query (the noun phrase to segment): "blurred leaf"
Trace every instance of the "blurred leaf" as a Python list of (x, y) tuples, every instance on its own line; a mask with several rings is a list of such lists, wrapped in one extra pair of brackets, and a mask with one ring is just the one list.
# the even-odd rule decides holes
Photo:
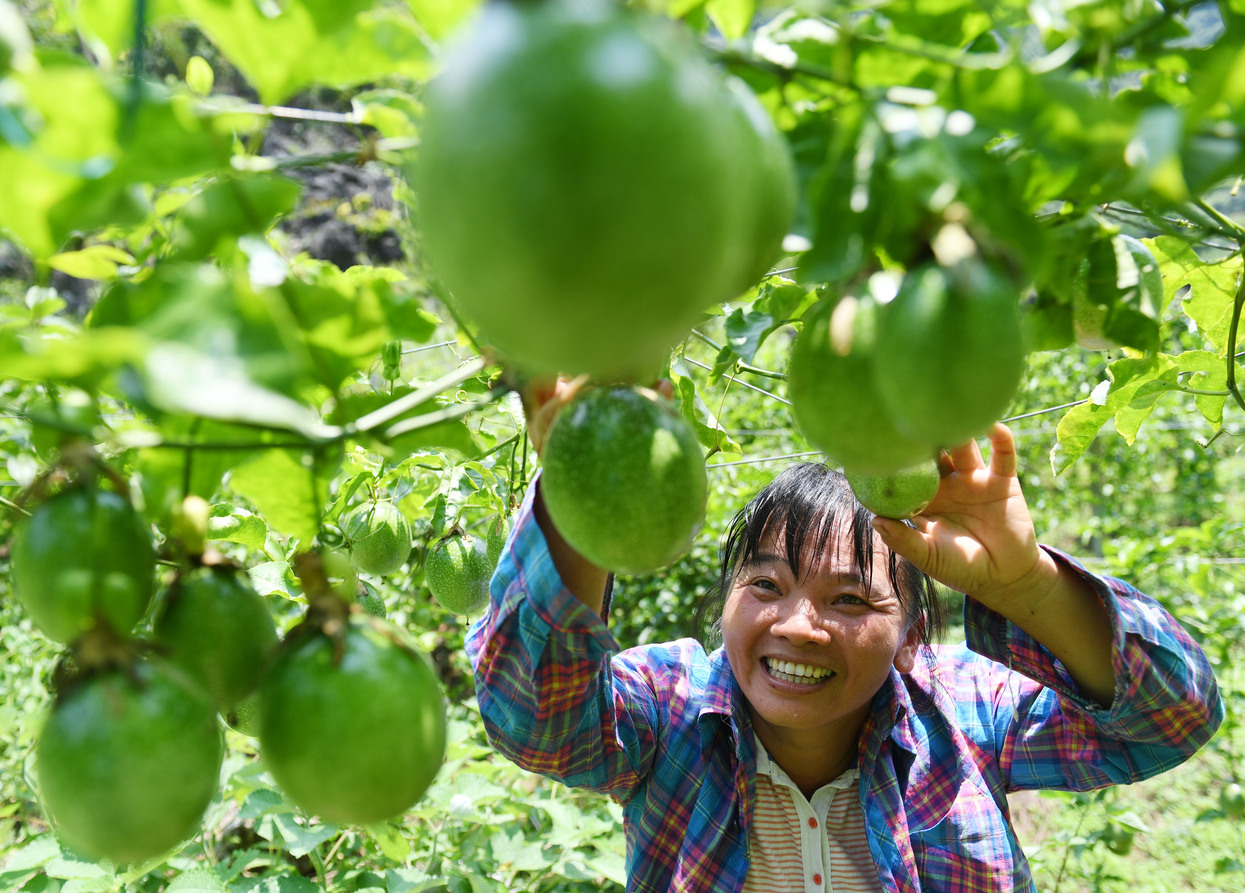
[(749, 30), (757, 11), (757, 0), (708, 0), (704, 7), (709, 16), (728, 40), (736, 40), (743, 37)]
[(264, 519), (272, 529), (298, 541), (303, 548), (309, 548), (320, 528), (320, 507), (327, 475), (318, 481), (309, 462), (296, 452), (284, 450), (269, 450), (234, 469), (230, 479), (231, 488), (255, 504)]
[(276, 173), (262, 173), (246, 175), (232, 175), (209, 185), (184, 204), (173, 220), (169, 240), (181, 261), (199, 261), (216, 252), (222, 239), (234, 239), (245, 234), (266, 232), (276, 217), (291, 210), (297, 202), (301, 189), (297, 181)]
[(8, 233), (36, 258), (50, 258), (73, 232), (92, 232), (105, 226), (127, 226), (139, 223), (148, 213), (147, 201), (138, 184), (162, 184), (215, 169), (227, 160), (227, 144), (209, 138), (210, 119), (190, 108), (184, 98), (170, 97), (162, 88), (145, 83), (131, 114), (128, 81), (106, 75), (78, 60), (54, 56), (23, 76), (31, 137), (28, 148), (0, 139), (0, 230)]
[(293, 814), (275, 814), (274, 823), (284, 841), (286, 850), (293, 858), (301, 858), (325, 841), (334, 838), (340, 831), (336, 826), (327, 824), (305, 827), (297, 821)]
[(248, 570), (250, 581), (258, 593), (263, 596), (276, 594), (289, 599), (301, 598), (298, 581), (287, 561), (270, 561), (253, 565)]
[(451, 35), (455, 29), (464, 24), (467, 18), (480, 4), (482, 0), (406, 0), (408, 6), (421, 26), (436, 40), (440, 41)]
[(255, 551), (262, 550), (267, 539), (268, 529), (262, 519), (229, 503), (213, 505), (207, 533), (207, 540), (221, 540), (239, 543)]
[(47, 263), (51, 268), (80, 279), (109, 280), (116, 278), (118, 265), (132, 265), (136, 260), (127, 252), (109, 245), (99, 244), (76, 251), (59, 253), (48, 259)]
[(184, 12), (192, 18), (254, 86), (264, 104), (279, 103), (309, 84), (342, 87), (400, 74), (421, 80), (430, 73), (429, 53), (412, 21), (395, 9), (378, 6), (369, 0), (305, 0), (280, 7), (262, 7), (251, 0), (178, 0)]

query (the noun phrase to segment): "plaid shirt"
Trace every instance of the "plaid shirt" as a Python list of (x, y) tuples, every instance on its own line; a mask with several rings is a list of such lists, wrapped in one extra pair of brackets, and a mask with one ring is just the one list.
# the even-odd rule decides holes
[[(1031, 872), (1009, 819), (1006, 792), (1027, 789), (1087, 790), (1147, 778), (1182, 763), (1210, 738), (1224, 716), (1218, 690), (1203, 652), (1158, 604), (1120, 581), (1091, 575), (1068, 557), (1051, 552), (1091, 583), (1110, 610), (1114, 632), (1115, 702), (1105, 710), (1081, 697), (1065, 670), (1038, 643), (1001, 617), (966, 599), (966, 646), (924, 648), (911, 674), (893, 673), (875, 697), (860, 736), (859, 791), (870, 847), (884, 891), (1032, 892)], [(562, 586), (533, 513), (529, 493), (492, 584), (492, 606), (469, 632), (468, 649), (475, 670), (478, 702), (490, 737), (497, 749), (524, 768), (571, 785), (609, 794), (624, 806), (628, 891), (740, 891), (749, 865), (748, 831), (755, 794), (755, 742), (739, 690), (722, 649), (708, 653), (692, 639), (620, 650), (606, 625)]]

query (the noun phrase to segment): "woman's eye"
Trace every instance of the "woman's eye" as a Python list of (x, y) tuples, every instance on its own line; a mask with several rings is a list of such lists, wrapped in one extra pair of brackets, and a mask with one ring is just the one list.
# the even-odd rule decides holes
[(750, 584), (754, 587), (776, 592), (778, 588), (777, 584), (771, 579), (762, 577), (753, 580)]
[(856, 605), (867, 605), (868, 603), (864, 598), (858, 595), (849, 593), (841, 594), (835, 601), (839, 604)]

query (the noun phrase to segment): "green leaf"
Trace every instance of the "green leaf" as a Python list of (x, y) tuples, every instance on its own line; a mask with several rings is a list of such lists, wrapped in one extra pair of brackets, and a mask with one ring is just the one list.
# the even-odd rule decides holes
[(201, 96), (206, 96), (211, 93), (214, 82), (214, 73), (210, 64), (202, 56), (194, 55), (187, 61), (185, 75), (187, 84), (194, 93)]
[(751, 363), (763, 339), (776, 327), (774, 319), (769, 313), (758, 311), (751, 308), (746, 310), (741, 307), (732, 311), (726, 320), (725, 327), (727, 344), (735, 354), (746, 362)]
[(309, 548), (320, 528), (320, 511), (327, 474), (318, 481), (307, 458), (291, 450), (270, 450), (234, 469), (230, 481), (231, 488), (252, 502), (272, 529), (298, 541), (302, 547)]
[(1057, 425), (1057, 444), (1051, 449), (1050, 458), (1052, 470), (1057, 476), (1075, 463), (1093, 441), (1102, 425), (1112, 416), (1112, 412), (1101, 405), (1090, 401), (1073, 407), (1066, 412)]
[(183, 205), (174, 219), (170, 232), (169, 240), (181, 261), (201, 260), (216, 252), (223, 239), (235, 239), (244, 234), (262, 234), (270, 227), (276, 217), (293, 209), (302, 190), (298, 182), (279, 174), (267, 173), (231, 176), (208, 186)]
[(189, 108), (186, 98), (170, 97), (163, 88), (144, 83), (134, 106), (130, 82), (105, 74), (74, 59), (53, 56), (23, 77), (30, 139), (28, 147), (0, 139), (0, 230), (8, 233), (37, 259), (52, 256), (72, 232), (90, 233), (105, 226), (129, 226), (142, 221), (150, 209), (138, 184), (163, 184), (216, 169), (227, 160), (228, 142), (210, 139), (211, 118)]
[(279, 103), (309, 84), (343, 87), (399, 74), (422, 80), (431, 72), (430, 55), (413, 21), (396, 9), (379, 6), (368, 0), (308, 0), (276, 6), (262, 6), (250, 0), (178, 0), (183, 10), (189, 15), (254, 86), (265, 104)]
[(321, 893), (321, 889), (315, 882), (297, 875), (269, 875), (264, 877), (248, 878), (242, 878), (235, 881), (230, 885), (230, 893)]
[(701, 444), (709, 450), (709, 455), (718, 452), (742, 453), (742, 447), (730, 437), (717, 418), (700, 397), (694, 381), (691, 377), (681, 357), (677, 357), (671, 363), (670, 376), (675, 392), (680, 412), (692, 428)]
[(736, 40), (743, 37), (748, 31), (756, 14), (757, 0), (708, 0), (705, 6), (706, 12), (728, 40)]
[[(1194, 372), (1195, 374), (1184, 380), (1185, 384), (1193, 388), (1206, 391), (1224, 391), (1227, 387), (1227, 372), (1225, 359), (1209, 351), (1189, 350), (1174, 357), (1179, 372)], [(1198, 394), (1194, 396), (1195, 404), (1202, 415), (1211, 425), (1213, 431), (1218, 431), (1222, 426), (1224, 405), (1227, 399), (1227, 395)], [(1238, 381), (1245, 381), (1245, 369), (1238, 365)]]
[(1221, 354), (1225, 351), (1233, 304), (1245, 261), (1238, 252), (1217, 263), (1205, 263), (1186, 242), (1172, 237), (1159, 237), (1153, 241), (1152, 248), (1164, 279), (1165, 297), (1167, 301), (1180, 289), (1187, 285), (1190, 290), (1183, 300), (1183, 310), (1197, 325), (1202, 334)]
[(293, 600), (301, 598), (298, 582), (288, 562), (284, 561), (270, 561), (253, 565), (248, 570), (248, 576), (253, 586), (260, 595), (276, 595)]
[(298, 822), (292, 814), (277, 814), (273, 816), (274, 825), (279, 831), (285, 843), (286, 850), (293, 858), (300, 858), (313, 850), (325, 841), (331, 839), (341, 832), (335, 825), (325, 824), (307, 827)]
[(212, 505), (211, 515), (208, 526), (207, 539), (227, 541), (238, 543), (256, 551), (262, 550), (266, 542), (268, 531), (267, 526), (262, 519), (243, 509), (228, 503)]
[(481, 0), (406, 0), (408, 6), (421, 26), (435, 39), (440, 41), (451, 35), (455, 29), (463, 25), (467, 18), (480, 4)]
[(120, 366), (141, 362), (148, 347), (148, 341), (141, 332), (121, 327), (107, 327), (79, 333), (71, 338), (42, 338), (35, 335), (25, 337), (12, 330), (0, 329), (0, 364), (6, 378), (34, 381), (59, 381), (76, 383), (89, 390)]
[(76, 251), (59, 253), (48, 259), (47, 263), (52, 268), (80, 279), (103, 280), (115, 279), (118, 273), (118, 265), (134, 265), (135, 259), (129, 253), (110, 245), (98, 244)]

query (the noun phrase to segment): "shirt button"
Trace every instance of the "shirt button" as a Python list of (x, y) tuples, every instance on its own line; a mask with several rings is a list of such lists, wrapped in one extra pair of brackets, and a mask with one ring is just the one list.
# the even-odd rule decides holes
[(818, 827), (818, 823), (816, 818), (809, 818), (808, 823), (810, 828), (814, 828), (814, 829)]
[(813, 874), (813, 881), (814, 885), (820, 886), (822, 883), (822, 876), (819, 874)]

